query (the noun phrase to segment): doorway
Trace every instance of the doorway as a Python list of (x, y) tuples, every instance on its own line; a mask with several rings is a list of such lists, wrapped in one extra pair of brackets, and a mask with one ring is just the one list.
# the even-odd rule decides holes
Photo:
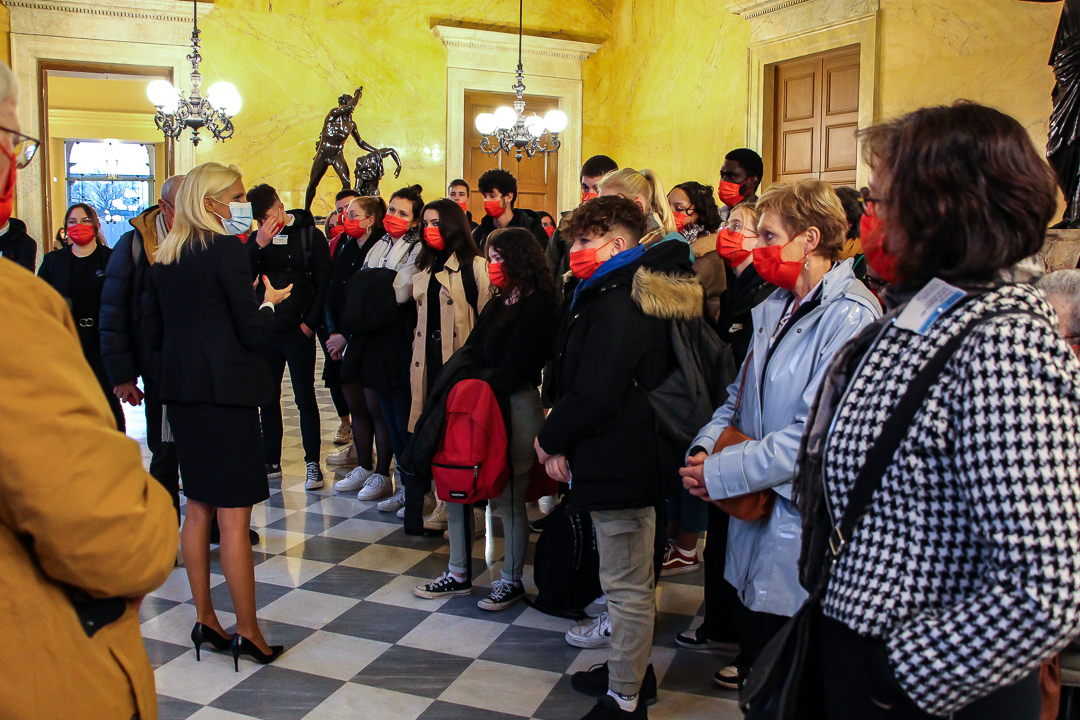
[[(484, 214), (482, 194), (477, 184), (480, 175), (489, 169), (498, 168), (506, 169), (514, 175), (518, 184), (518, 197), (515, 201), (515, 207), (547, 212), (558, 218), (558, 153), (539, 153), (532, 158), (524, 156), (520, 163), (515, 160), (513, 155), (502, 153), (496, 156), (486, 155), (480, 148), (481, 134), (475, 128), (474, 119), (481, 112), (493, 112), (498, 106), (511, 106), (516, 96), (506, 94), (466, 91), (465, 97), (464, 178), (471, 188), (470, 207), (474, 220), (478, 221)], [(527, 99), (526, 114), (534, 113), (541, 116), (549, 110), (558, 108), (558, 100), (550, 98), (542, 98), (529, 95)]]
[(860, 46), (855, 45), (774, 64), (767, 69), (773, 71), (773, 131), (772, 135), (773, 181), (790, 182), (806, 178), (820, 179), (837, 186), (855, 186), (858, 157), (857, 137), (859, 114), (860, 72)]

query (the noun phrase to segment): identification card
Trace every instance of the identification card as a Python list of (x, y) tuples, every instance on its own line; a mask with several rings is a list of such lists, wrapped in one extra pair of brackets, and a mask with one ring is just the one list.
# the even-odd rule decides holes
[(966, 296), (965, 292), (938, 278), (934, 278), (910, 300), (895, 322), (896, 326), (924, 336), (943, 314)]
[(288, 245), (288, 236), (284, 234), (275, 235), (272, 241), (274, 245)]

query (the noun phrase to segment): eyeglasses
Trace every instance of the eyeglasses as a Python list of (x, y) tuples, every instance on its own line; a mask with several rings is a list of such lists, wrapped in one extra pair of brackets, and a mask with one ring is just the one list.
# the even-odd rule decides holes
[(0, 126), (0, 130), (8, 132), (13, 136), (15, 165), (19, 169), (25, 168), (33, 159), (40, 144), (38, 140), (29, 136), (2, 126)]
[(871, 276), (867, 275), (863, 282), (871, 291), (879, 291), (886, 287), (889, 283), (882, 279), (878, 279)]
[(860, 198), (866, 213), (872, 216), (876, 216), (875, 204), (882, 201), (881, 199), (872, 197), (870, 189), (867, 187), (863, 187), (860, 191)]

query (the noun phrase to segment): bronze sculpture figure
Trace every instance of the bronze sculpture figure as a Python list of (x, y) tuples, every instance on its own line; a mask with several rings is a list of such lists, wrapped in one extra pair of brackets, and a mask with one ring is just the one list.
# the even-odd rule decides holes
[(357, 158), (355, 165), (355, 176), (358, 192), (364, 196), (378, 196), (380, 181), (385, 173), (383, 162), (386, 157), (392, 158), (396, 162), (395, 178), (399, 178), (402, 167), (400, 159), (396, 150), (392, 148), (383, 148)]
[(325, 118), (324, 125), (317, 144), (305, 197), (305, 209), (309, 211), (318, 186), (328, 168), (333, 168), (342, 184), (342, 189), (351, 188), (348, 166), (343, 151), (348, 138), (352, 137), (360, 148), (371, 153), (381, 152), (360, 137), (352, 115), (361, 98), (363, 90), (361, 85), (352, 96), (343, 95), (338, 98), (338, 106), (330, 111)]

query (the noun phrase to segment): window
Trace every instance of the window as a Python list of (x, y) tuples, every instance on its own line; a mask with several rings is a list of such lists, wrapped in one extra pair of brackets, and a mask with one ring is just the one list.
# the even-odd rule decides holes
[(86, 203), (95, 209), (101, 222), (101, 231), (110, 247), (131, 227), (128, 221), (148, 208), (153, 194), (154, 159), (153, 144), (127, 143), (111, 140), (67, 140), (65, 144), (67, 175), (67, 205)]

